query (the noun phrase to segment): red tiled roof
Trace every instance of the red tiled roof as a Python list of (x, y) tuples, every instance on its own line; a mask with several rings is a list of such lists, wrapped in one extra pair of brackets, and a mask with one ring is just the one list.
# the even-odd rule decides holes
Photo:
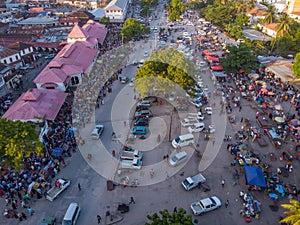
[(71, 31), (68, 35), (68, 38), (88, 38), (88, 33), (82, 28), (77, 24), (75, 24)]

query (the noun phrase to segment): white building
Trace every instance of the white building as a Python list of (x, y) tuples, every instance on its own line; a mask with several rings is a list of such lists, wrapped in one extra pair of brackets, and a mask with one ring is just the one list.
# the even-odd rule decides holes
[(120, 22), (120, 23), (124, 22), (125, 18), (126, 18), (128, 6), (129, 4), (129, 0), (113, 0), (104, 8), (105, 12), (105, 16), (109, 18), (111, 22)]

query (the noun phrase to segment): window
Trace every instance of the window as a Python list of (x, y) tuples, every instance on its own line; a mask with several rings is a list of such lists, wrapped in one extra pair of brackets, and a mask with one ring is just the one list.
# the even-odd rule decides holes
[(9, 58), (9, 61), (12, 62), (13, 62), (12, 58)]
[(76, 76), (75, 76), (71, 78), (71, 83), (72, 85), (76, 85), (79, 84), (79, 78)]
[(3, 60), (4, 64), (8, 64), (7, 63), (6, 59)]

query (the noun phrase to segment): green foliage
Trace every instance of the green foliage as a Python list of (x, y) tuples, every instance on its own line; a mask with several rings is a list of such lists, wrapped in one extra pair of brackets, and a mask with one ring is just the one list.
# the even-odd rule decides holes
[(140, 14), (145, 17), (148, 16), (150, 16), (150, 8), (153, 6), (157, 5), (158, 1), (159, 0), (142, 0), (140, 1), (141, 9)]
[(248, 74), (251, 70), (256, 68), (256, 60), (257, 60), (250, 48), (245, 44), (241, 42), (239, 46), (229, 46), (227, 47), (228, 53), (226, 53), (226, 58), (220, 60), (221, 65), (222, 65), (226, 72), (231, 73), (231, 72), (237, 74), (241, 68), (242, 69)]
[(206, 3), (203, 1), (190, 1), (186, 3), (186, 7), (187, 7), (193, 10), (200, 10), (200, 9), (205, 7)]
[(292, 67), (292, 70), (296, 78), (300, 78), (300, 52), (298, 53), (297, 54), (295, 58), (295, 61)]
[(11, 120), (0, 119), (0, 156), (4, 159), (3, 163), (8, 166), (13, 166), (18, 171), (21, 167), (22, 161), (22, 157), (29, 154), (34, 151), (40, 154), (43, 148), (42, 143), (38, 140), (39, 134), (35, 129), (35, 125), (18, 121), (15, 122)]
[(166, 11), (168, 12), (169, 16), (169, 20), (171, 21), (175, 21), (180, 19), (180, 15), (184, 13), (185, 11), (185, 5), (179, 0), (171, 0), (169, 4), (166, 5)]
[(154, 55), (153, 53), (150, 57), (137, 72), (135, 86), (142, 96), (149, 95), (154, 89), (158, 89), (163, 91), (164, 93), (168, 93), (172, 87), (174, 87), (175, 83), (182, 87), (183, 89), (187, 90), (190, 86), (196, 84), (193, 78), (196, 72), (194, 66), (192, 62), (186, 58), (184, 54), (179, 52), (173, 48), (169, 48), (166, 50), (158, 50)]
[(274, 6), (268, 6), (268, 10), (267, 8), (266, 14), (263, 20), (263, 23), (268, 24), (274, 23), (275, 19), (275, 10), (276, 10)]
[(122, 28), (121, 34), (123, 35), (126, 40), (130, 40), (134, 37), (139, 37), (150, 32), (149, 27), (146, 27), (142, 24), (135, 18), (127, 18)]
[(292, 19), (285, 13), (284, 13), (280, 15), (278, 23), (276, 30), (277, 30), (277, 34), (278, 36), (282, 36), (287, 33), (288, 35), (291, 30)]
[(144, 224), (147, 225), (193, 225), (198, 223), (198, 220), (193, 220), (191, 215), (187, 215), (185, 210), (179, 207), (178, 212), (173, 212), (172, 214), (167, 210), (166, 209), (159, 211), (159, 214), (155, 213), (152, 215), (147, 215), (147, 219), (148, 219), (152, 222)]
[(110, 21), (109, 17), (102, 17), (99, 19), (99, 23), (101, 23), (107, 25), (111, 22)]
[(284, 208), (290, 210), (283, 213), (287, 216), (285, 218), (280, 221), (280, 223), (287, 223), (291, 225), (299, 225), (300, 223), (300, 205), (299, 201), (292, 199), (291, 199), (289, 204), (282, 204), (281, 206)]

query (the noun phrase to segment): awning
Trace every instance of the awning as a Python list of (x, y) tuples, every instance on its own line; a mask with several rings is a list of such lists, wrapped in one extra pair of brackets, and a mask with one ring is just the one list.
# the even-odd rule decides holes
[(217, 65), (215, 66), (211, 66), (211, 69), (214, 71), (223, 71), (223, 67), (221, 65)]

